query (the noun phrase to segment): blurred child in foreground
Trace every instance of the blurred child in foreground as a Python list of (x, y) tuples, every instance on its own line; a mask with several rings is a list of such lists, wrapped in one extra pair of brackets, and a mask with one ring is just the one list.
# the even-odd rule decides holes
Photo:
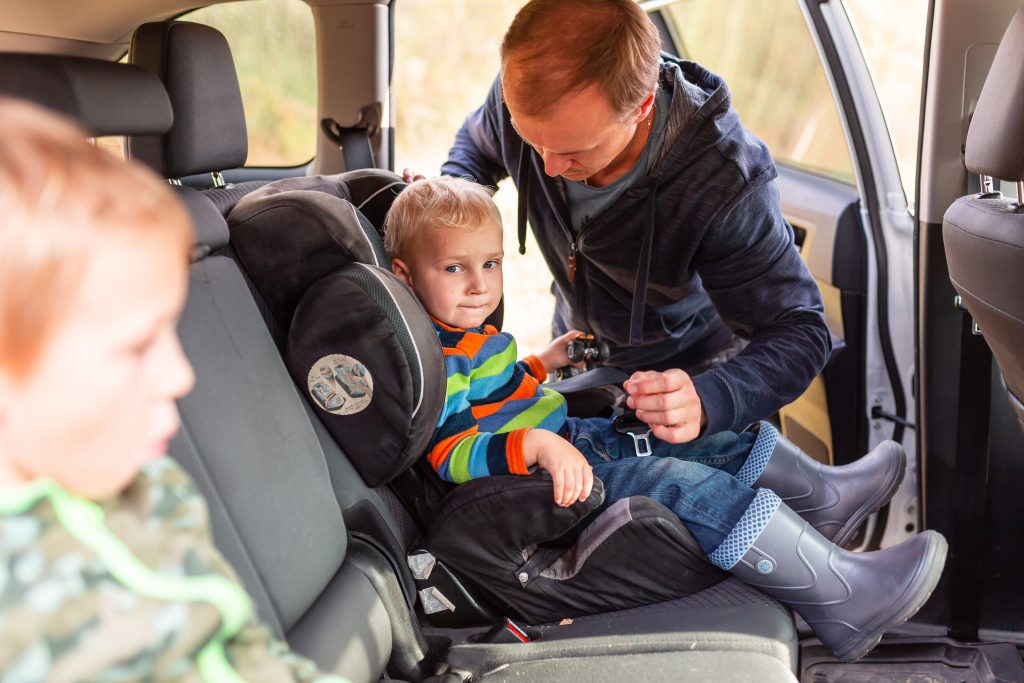
[(309, 682), (342, 680), (319, 674), (313, 664), (273, 639), (255, 620), (251, 601), (211, 541), (205, 506), (185, 472), (163, 455), (179, 423), (175, 400), (191, 390), (195, 377), (176, 336), (176, 324), (185, 299), (189, 250), (193, 240), (190, 219), (166, 183), (141, 166), (123, 162), (84, 141), (84, 133), (64, 120), (32, 105), (0, 99), (0, 302), (0, 668), (6, 681), (132, 680)]

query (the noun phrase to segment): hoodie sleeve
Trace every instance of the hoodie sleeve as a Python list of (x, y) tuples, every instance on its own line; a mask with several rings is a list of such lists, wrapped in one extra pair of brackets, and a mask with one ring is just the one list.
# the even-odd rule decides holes
[(523, 449), (524, 438), (528, 428), (518, 429), (501, 433), (481, 432), (469, 401), (469, 389), (473, 360), (466, 354), (456, 349), (445, 348), (445, 360), (447, 377), (445, 405), (428, 449), (428, 461), (442, 479), (460, 484), (471, 479), (501, 474), (528, 474)]
[(473, 179), (477, 183), (494, 187), (509, 174), (501, 156), (501, 111), (504, 106), (500, 74), (494, 81), (483, 105), (468, 116), (457, 133), (447, 161), (441, 167), (441, 174)]
[(755, 178), (738, 200), (711, 225), (694, 259), (704, 287), (724, 322), (751, 342), (737, 357), (693, 378), (708, 420), (705, 432), (739, 431), (758, 418), (771, 414), (801, 395), (824, 366), (831, 351), (831, 337), (824, 320), (823, 305), (819, 287), (795, 248), (792, 229), (781, 214), (778, 191), (774, 182), (757, 182)]

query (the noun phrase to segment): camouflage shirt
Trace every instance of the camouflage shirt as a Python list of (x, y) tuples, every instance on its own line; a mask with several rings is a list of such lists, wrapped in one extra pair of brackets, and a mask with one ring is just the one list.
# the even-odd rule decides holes
[(212, 544), (205, 505), (186, 473), (172, 461), (166, 458), (148, 464), (135, 482), (119, 496), (97, 505), (68, 494), (51, 482), (37, 481), (16, 488), (0, 489), (0, 683), (99, 681), (232, 681), (285, 682), (342, 681), (336, 676), (322, 676), (311, 662), (291, 652), (254, 620), (251, 603), (229, 566)]

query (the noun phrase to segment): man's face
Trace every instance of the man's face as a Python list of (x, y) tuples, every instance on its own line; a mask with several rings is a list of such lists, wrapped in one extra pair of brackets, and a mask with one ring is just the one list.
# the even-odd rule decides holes
[(430, 227), (413, 240), (406, 259), (394, 259), (393, 266), (396, 275), (410, 286), (427, 311), (436, 319), (450, 326), (467, 329), (480, 326), (497, 307), (502, 295), (502, 232), (497, 226), (490, 223), (479, 229), (470, 231), (457, 228)]
[[(511, 85), (504, 87), (504, 98), (510, 112), (513, 125), (523, 140), (542, 157), (546, 174), (581, 182), (619, 163), (638, 129), (634, 117), (626, 117), (613, 109), (597, 85), (591, 85), (563, 96), (543, 116), (530, 116), (523, 113), (522, 103), (527, 95)], [(508, 64), (502, 77), (507, 77), (514, 65)]]

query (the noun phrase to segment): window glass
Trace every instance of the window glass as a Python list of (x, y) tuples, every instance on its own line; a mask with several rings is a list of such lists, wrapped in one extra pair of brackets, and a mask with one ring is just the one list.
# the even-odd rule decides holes
[(299, 0), (246, 0), (213, 5), (185, 15), (182, 19), (208, 25), (219, 30), (227, 38), (238, 74), (248, 133), (248, 166), (293, 166), (306, 163), (314, 156), (317, 130), (315, 46), (314, 23), (309, 6)]
[(923, 67), (928, 0), (903, 0), (899, 2), (876, 0), (847, 0), (846, 7), (859, 39), (867, 61), (893, 144), (902, 181), (908, 202), (913, 202), (916, 179), (916, 161), (919, 127), (920, 95)]
[(854, 183), (853, 167), (840, 117), (810, 32), (796, 0), (681, 0), (666, 6), (664, 14), (682, 55), (697, 62), (725, 79), (732, 93), (734, 106), (746, 127), (765, 141), (777, 161), (826, 175), (845, 182)]
[[(429, 177), (437, 174), (466, 115), (480, 106), (499, 70), (499, 46), (505, 31), (524, 0), (399, 0), (396, 5), (393, 92), (396, 122), (395, 143), (396, 169), (410, 168)], [(550, 338), (550, 322), (554, 304), (550, 290), (551, 276), (531, 233), (528, 237), (526, 255), (519, 255), (517, 241), (517, 197), (514, 185), (506, 179), (495, 196), (504, 222), (504, 253), (505, 327), (516, 336), (521, 356), (543, 350)]]

